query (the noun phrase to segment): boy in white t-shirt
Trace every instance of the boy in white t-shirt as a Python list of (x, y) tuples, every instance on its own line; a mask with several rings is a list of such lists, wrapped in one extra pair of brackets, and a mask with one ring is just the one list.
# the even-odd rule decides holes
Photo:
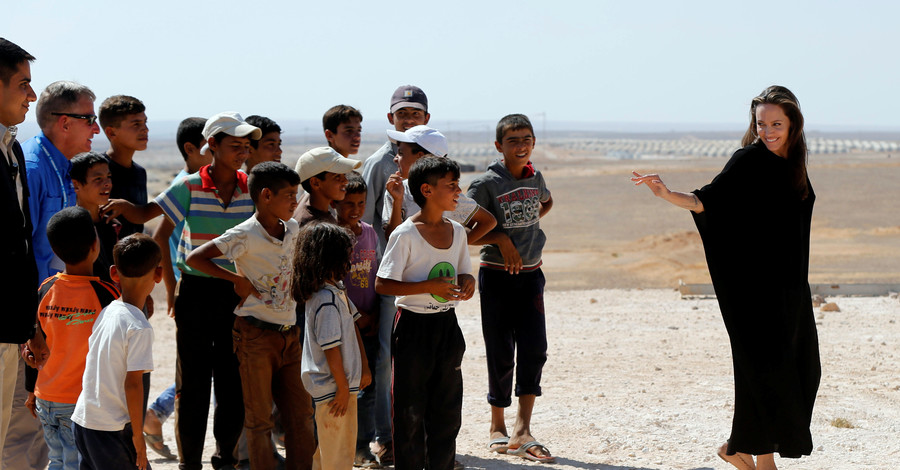
[[(231, 281), (241, 301), (235, 310), (233, 340), (241, 377), (249, 459), (253, 469), (275, 469), (278, 464), (271, 437), (273, 428), (272, 407), (273, 399), (284, 419), (287, 468), (310, 468), (315, 449), (312, 420), (313, 412), (309, 394), (301, 385), (301, 346), (296, 314), (296, 304), (291, 295), (291, 274), (294, 240), (299, 231), (299, 224), (291, 217), (296, 208), (300, 176), (281, 162), (267, 161), (255, 165), (250, 172), (248, 186), (256, 211), (250, 218), (196, 249), (185, 260), (189, 266), (211, 276)], [(235, 263), (237, 274), (223, 268), (214, 262), (223, 256)]]
[(457, 322), (454, 308), (458, 301), (472, 298), (475, 286), (463, 226), (444, 217), (444, 212), (455, 210), (460, 193), (458, 164), (445, 157), (425, 156), (413, 165), (409, 173), (409, 188), (415, 201), (423, 209), (399, 225), (390, 236), (376, 279), (376, 290), (379, 294), (396, 296), (397, 311), (392, 335), (393, 377), (393, 437), (395, 465), (398, 469), (416, 468), (449, 469), (454, 468), (455, 442), (460, 427), (463, 390), (460, 365), (466, 344)]
[[(415, 202), (409, 189), (408, 177), (411, 166), (419, 159), (426, 155), (446, 156), (448, 151), (446, 139), (440, 132), (425, 125), (417, 125), (404, 132), (393, 130), (386, 131), (390, 138), (397, 141), (398, 149), (394, 160), (398, 167), (398, 171), (390, 176), (386, 184), (382, 214), (383, 228), (386, 238), (404, 220), (420, 210), (420, 206)], [(464, 226), (467, 230), (467, 244), (477, 245), (478, 240), (493, 229), (497, 223), (495, 217), (464, 194), (459, 194), (457, 207), (453, 210), (445, 212), (443, 216)]]
[(90, 337), (81, 391), (72, 416), (76, 445), (82, 459), (81, 468), (102, 469), (149, 468), (144, 439), (140, 432), (135, 433), (132, 429), (143, 429), (143, 373), (153, 370), (152, 345), (154, 336), (152, 328), (142, 311), (147, 297), (162, 278), (161, 253), (158, 245), (149, 236), (137, 233), (120, 240), (113, 249), (114, 265), (111, 269), (112, 280), (120, 285), (122, 296), (101, 311)]

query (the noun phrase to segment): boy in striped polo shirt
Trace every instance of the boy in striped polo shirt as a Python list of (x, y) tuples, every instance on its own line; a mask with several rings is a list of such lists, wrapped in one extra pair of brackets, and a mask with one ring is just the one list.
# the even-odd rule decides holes
[[(203, 136), (214, 156), (212, 163), (172, 185), (147, 205), (135, 206), (120, 200), (113, 201), (103, 208), (109, 213), (122, 215), (132, 223), (142, 223), (161, 214), (166, 214), (153, 236), (161, 247), (165, 247), (176, 223), (185, 221), (176, 264), (182, 273), (176, 300), (174, 273), (164, 272), (169, 310), (173, 309), (176, 323), (177, 360), (181, 373), (177, 375), (176, 392), (179, 396), (176, 406), (177, 421), (177, 440), (182, 469), (200, 469), (208, 415), (211, 377), (215, 375), (215, 394), (218, 406), (228, 412), (216, 413), (214, 429), (218, 452), (210, 458), (213, 466), (219, 468), (236, 463), (232, 454), (243, 427), (243, 402), (238, 364), (233, 348), (231, 331), (235, 320), (234, 312), (240, 300), (229, 281), (212, 277), (188, 266), (185, 262), (188, 253), (249, 218), (254, 212), (254, 206), (249, 192), (247, 174), (239, 171), (249, 156), (250, 140), (261, 138), (261, 130), (245, 122), (237, 112), (222, 112), (208, 119), (203, 130)], [(236, 272), (234, 263), (223, 257), (216, 257), (213, 262), (232, 272)], [(163, 250), (163, 266), (167, 267), (168, 250)]]

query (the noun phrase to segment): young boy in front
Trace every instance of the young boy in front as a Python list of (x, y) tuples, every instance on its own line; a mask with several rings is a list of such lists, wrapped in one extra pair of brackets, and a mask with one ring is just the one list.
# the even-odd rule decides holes
[[(203, 135), (214, 157), (213, 163), (175, 183), (147, 205), (135, 206), (125, 201), (111, 201), (104, 209), (114, 214), (120, 212), (129, 220), (142, 223), (161, 214), (166, 215), (154, 233), (154, 240), (165, 247), (176, 223), (184, 221), (183, 237), (179, 249), (177, 266), (181, 273), (176, 301), (174, 275), (164, 272), (169, 310), (174, 312), (176, 327), (177, 359), (182, 374), (176, 376), (178, 399), (176, 405), (177, 421), (176, 425), (181, 469), (201, 469), (209, 406), (211, 380), (215, 375), (215, 396), (219, 408), (229, 412), (215, 414), (213, 432), (217, 442), (217, 450), (211, 459), (215, 468), (235, 464), (233, 450), (243, 427), (243, 403), (238, 363), (233, 349), (232, 332), (235, 308), (240, 302), (230, 282), (210, 276), (187, 265), (184, 260), (189, 252), (249, 218), (255, 212), (247, 184), (247, 175), (240, 170), (249, 155), (250, 140), (261, 138), (261, 131), (245, 122), (237, 112), (222, 112), (208, 119), (203, 129)], [(213, 261), (231, 272), (237, 271), (232, 262), (222, 257)]]
[[(147, 186), (147, 171), (133, 160), (136, 152), (146, 150), (148, 143), (148, 130), (144, 104), (135, 97), (124, 95), (116, 95), (105, 99), (100, 106), (98, 114), (100, 125), (111, 144), (105, 155), (109, 161), (113, 187), (110, 197), (116, 199), (124, 199), (136, 204), (146, 204), (148, 199)], [(119, 233), (120, 237), (143, 232), (143, 224), (135, 223), (125, 220)]]
[(70, 207), (62, 210), (50, 218), (47, 229), (48, 240), (54, 253), (65, 263), (65, 270), (44, 281), (39, 290), (40, 303), (37, 310), (41, 329), (46, 336), (46, 342), (52, 353), (41, 370), (27, 368), (25, 389), (34, 395), (35, 409), (44, 430), (44, 439), (49, 449), (50, 469), (78, 470), (78, 455), (71, 422), (75, 404), (81, 391), (89, 338), (96, 319), (103, 308), (120, 296), (115, 286), (94, 276), (94, 262), (101, 251), (90, 213), (81, 207)]
[[(361, 335), (366, 357), (369, 363), (374, 365), (379, 349), (378, 327), (379, 317), (379, 299), (375, 289), (375, 276), (378, 269), (377, 248), (377, 236), (372, 226), (361, 220), (366, 206), (367, 187), (363, 179), (357, 172), (349, 172), (344, 200), (332, 202), (337, 214), (338, 223), (352, 232), (355, 236), (350, 269), (343, 281), (348, 296), (361, 315), (356, 323)], [(357, 439), (354, 465), (365, 468), (371, 468), (378, 464), (370, 449), (370, 444), (375, 438), (375, 386), (374, 378), (372, 384), (360, 391), (357, 397)]]
[(423, 209), (399, 225), (390, 238), (377, 274), (376, 290), (379, 294), (396, 296), (397, 310), (392, 337), (393, 386), (393, 435), (394, 463), (397, 470), (419, 469), (450, 470), (454, 467), (456, 438), (460, 428), (463, 391), (461, 365), (465, 342), (453, 309), (459, 301), (471, 298), (475, 285), (467, 249), (465, 229), (459, 224), (443, 217), (444, 212), (455, 210), (459, 193), (459, 165), (445, 157), (426, 156), (415, 163), (410, 171), (410, 189), (416, 202)]
[(300, 176), (302, 188), (306, 191), (306, 195), (300, 199), (293, 218), (299, 223), (301, 227), (312, 221), (322, 221), (337, 224), (337, 220), (331, 212), (333, 201), (343, 200), (346, 192), (347, 174), (360, 166), (362, 162), (344, 157), (331, 147), (317, 147), (301, 155), (296, 164), (295, 169)]
[[(379, 335), (380, 349), (373, 369), (376, 385), (376, 434), (372, 449), (380, 464), (387, 465), (393, 464), (393, 457), (391, 421), (391, 389), (390, 339), (392, 328), (392, 321), (380, 322)], [(384, 232), (382, 216), (386, 183), (390, 176), (397, 171), (397, 165), (394, 160), (399, 145), (391, 139), (365, 160), (361, 174), (367, 185), (367, 206), (362, 219), (373, 226), (378, 237), (379, 255), (384, 253), (387, 239)], [(415, 126), (428, 124), (430, 117), (427, 97), (421, 88), (411, 85), (397, 87), (390, 98), (387, 119), (396, 131), (403, 132)], [(380, 307), (380, 318), (391, 318), (396, 310), (392, 296), (381, 296)]]
[[(502, 160), (495, 160), (483, 174), (471, 183), (468, 193), (471, 198), (494, 214), (498, 223), (494, 230), (482, 238), (479, 277), (483, 334), (485, 342), (489, 381), (488, 401), (491, 406), (490, 446), (493, 451), (504, 452), (539, 462), (553, 462), (550, 451), (533, 437), (530, 426), (535, 398), (541, 395), (541, 372), (547, 357), (547, 343), (543, 300), (544, 276), (540, 268), (542, 251), (546, 238), (539, 225), (540, 219), (551, 209), (553, 201), (540, 172), (536, 171), (530, 159), (535, 143), (533, 127), (525, 115), (513, 114), (502, 118), (497, 125), (495, 147), (502, 155)], [(511, 404), (514, 366), (516, 381), (515, 393), (518, 398), (518, 411), (512, 433), (507, 432), (503, 410)]]
[[(281, 412), (285, 426), (286, 468), (310, 468), (315, 450), (315, 440), (312, 423), (313, 413), (310, 396), (301, 385), (301, 349), (299, 328), (296, 324), (295, 304), (290, 291), (292, 252), (299, 225), (291, 217), (297, 204), (299, 177), (292, 169), (279, 162), (268, 161), (255, 165), (248, 176), (250, 193), (257, 210), (250, 218), (196, 249), (187, 258), (188, 266), (215, 277), (231, 282), (241, 301), (234, 313), (238, 316), (234, 323), (234, 346), (238, 359), (242, 383), (250, 465), (255, 469), (274, 470), (277, 464), (271, 437), (273, 427), (272, 412), (273, 399)], [(234, 262), (239, 274), (220, 267), (213, 260), (222, 256)]]
[(119, 241), (114, 248), (115, 265), (111, 270), (112, 277), (121, 287), (121, 297), (108, 305), (100, 314), (90, 335), (81, 393), (78, 398), (72, 417), (76, 445), (81, 456), (81, 468), (102, 469), (149, 468), (144, 440), (139, 431), (142, 427), (143, 373), (153, 369), (152, 346), (154, 337), (152, 328), (142, 312), (144, 301), (162, 277), (160, 248), (148, 235), (134, 234)]

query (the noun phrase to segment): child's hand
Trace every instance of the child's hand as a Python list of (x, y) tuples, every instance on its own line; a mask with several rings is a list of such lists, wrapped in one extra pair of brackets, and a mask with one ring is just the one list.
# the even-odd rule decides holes
[(27, 397), (24, 403), (25, 407), (30, 411), (31, 415), (35, 418), (37, 418), (36, 409), (36, 398), (34, 392), (29, 392)]
[(473, 276), (465, 274), (458, 276), (458, 280), (460, 288), (460, 300), (468, 300), (474, 295), (475, 287), (475, 280)]
[(498, 247), (504, 260), (505, 268), (506, 271), (511, 274), (518, 274), (521, 270), (523, 266), (522, 259), (517, 249), (510, 239), (506, 237), (504, 242), (498, 243)]
[(28, 366), (40, 370), (47, 361), (50, 355), (50, 350), (43, 339), (43, 334), (39, 332), (21, 348), (21, 356)]
[(448, 300), (460, 300), (460, 287), (452, 282), (455, 280), (453, 277), (446, 276), (442, 277), (438, 277), (425, 281), (426, 285), (426, 291), (431, 294)]
[(251, 295), (259, 299), (263, 297), (246, 277), (239, 277), (234, 283), (234, 289), (236, 293), (241, 299), (238, 307), (242, 306), (246, 299)]
[(361, 317), (355, 322), (362, 336), (370, 337), (376, 335), (378, 331), (378, 318), (360, 310)]
[(131, 207), (134, 207), (132, 203), (123, 199), (112, 199), (107, 203), (99, 208), (101, 216), (106, 217), (107, 224), (114, 222), (113, 220)]
[(362, 372), (360, 381), (359, 390), (363, 390), (369, 386), (372, 382), (372, 377), (370, 367), (366, 366), (362, 368)]
[(338, 386), (336, 394), (333, 400), (328, 405), (330, 409), (329, 413), (337, 417), (345, 416), (349, 401), (349, 388)]
[(402, 181), (403, 180), (400, 174), (399, 170), (390, 176), (386, 184), (386, 189), (390, 195), (394, 198), (395, 201), (399, 201), (403, 199), (404, 193), (404, 187)]
[(148, 463), (147, 453), (145, 441), (140, 430), (136, 431), (132, 429), (133, 434), (132, 439), (137, 454), (136, 463), (136, 467), (142, 470), (146, 470)]

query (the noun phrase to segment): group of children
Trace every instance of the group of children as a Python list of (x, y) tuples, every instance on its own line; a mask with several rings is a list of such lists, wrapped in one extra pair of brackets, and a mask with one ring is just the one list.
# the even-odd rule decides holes
[[(201, 468), (211, 388), (216, 392), (214, 468), (239, 465), (236, 449), (243, 429), (251, 468), (378, 468), (392, 463), (397, 469), (457, 469), (455, 441), (461, 424), (464, 339), (453, 308), (479, 290), (488, 366), (491, 421), (488, 449), (541, 462), (553, 461), (550, 451), (531, 436), (530, 420), (547, 352), (540, 253), (546, 240), (538, 222), (553, 206), (549, 190), (530, 159), (535, 143), (534, 129), (525, 115), (508, 115), (498, 122), (495, 146), (502, 156), (462, 194), (459, 165), (449, 158), (445, 136), (427, 125), (430, 116), (424, 91), (403, 85), (391, 97), (389, 142), (364, 163), (348, 158), (359, 150), (362, 115), (349, 105), (334, 106), (322, 118), (327, 144), (302, 154), (293, 170), (280, 162), (280, 128), (269, 119), (226, 112), (207, 119), (190, 118), (180, 125), (177, 139), (186, 167), (169, 188), (147, 203), (145, 172), (142, 192), (131, 187), (117, 199), (114, 177), (146, 142), (146, 133), (117, 131), (121, 127), (146, 130), (144, 110), (120, 112), (109, 136), (114, 151), (105, 157), (88, 152), (73, 158), (71, 175), (79, 206), (58, 212), (46, 227), (50, 245), (67, 268), (41, 285), (40, 323), (53, 354), (35, 379), (37, 406), (49, 415), (68, 413), (75, 424), (72, 440), (59, 420), (42, 419), (52, 459), (69, 468), (80, 459), (82, 468), (149, 468), (143, 430), (153, 333), (143, 311), (155, 282), (165, 281), (168, 312), (176, 321), (177, 364), (175, 391), (176, 435), (181, 469)], [(512, 404), (514, 372), (518, 410), (512, 433), (507, 430), (503, 410)], [(482, 245), (477, 285), (466, 245)], [(283, 432), (285, 458), (281, 461), (272, 441), (277, 420)], [(141, 234), (143, 223), (164, 214), (152, 237)], [(128, 224), (137, 233), (123, 237), (120, 226)], [(157, 453), (163, 448), (159, 439), (147, 441)], [(131, 177), (140, 186), (140, 173)]]

